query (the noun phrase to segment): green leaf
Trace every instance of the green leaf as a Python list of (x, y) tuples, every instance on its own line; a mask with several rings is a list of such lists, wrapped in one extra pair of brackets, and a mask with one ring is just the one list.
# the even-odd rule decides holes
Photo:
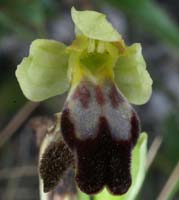
[(139, 105), (142, 104), (146, 103), (149, 99), (151, 95), (152, 91), (152, 79), (151, 79), (149, 74), (146, 69), (146, 64), (142, 55), (142, 52), (141, 45), (136, 43), (127, 48), (126, 49), (123, 54), (120, 55), (116, 65), (114, 69), (115, 79), (116, 82), (119, 88), (129, 101), (131, 103)]
[(121, 36), (112, 26), (106, 19), (105, 15), (98, 12), (92, 11), (77, 11), (73, 6), (71, 13), (73, 21), (75, 24), (77, 30), (78, 30), (87, 37), (90, 38), (105, 41), (117, 41), (121, 40)]
[(145, 167), (147, 152), (147, 134), (143, 132), (144, 133), (141, 133), (137, 143), (132, 153), (132, 163), (131, 167), (132, 179), (132, 184), (128, 192), (125, 194), (121, 196), (116, 196), (112, 195), (105, 189), (100, 193), (94, 196), (94, 200), (134, 200), (136, 197), (142, 185), (143, 181), (145, 177), (145, 173), (146, 173)]
[(79, 190), (78, 191), (78, 198), (76, 199), (81, 200), (90, 200), (91, 199), (90, 196), (84, 193)]
[(23, 59), (21, 63), (18, 66), (16, 72), (16, 76), (23, 92), (26, 97), (32, 101), (41, 101), (56, 95), (64, 93), (69, 87), (69, 83), (67, 78), (68, 62), (68, 56), (66, 53), (66, 47), (64, 44), (51, 40), (39, 39), (32, 42), (30, 49), (30, 53), (29, 57)]

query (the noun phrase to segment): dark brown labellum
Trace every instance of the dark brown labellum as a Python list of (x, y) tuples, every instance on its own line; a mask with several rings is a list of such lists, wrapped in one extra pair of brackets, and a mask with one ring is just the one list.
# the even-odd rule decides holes
[(130, 163), (132, 149), (136, 142), (139, 134), (139, 120), (137, 114), (112, 81), (107, 81), (100, 85), (96, 85), (89, 81), (81, 81), (81, 83), (70, 93), (62, 113), (61, 122), (62, 135), (65, 141), (76, 156), (76, 180), (80, 189), (87, 194), (93, 194), (98, 192), (105, 186), (114, 194), (119, 195), (124, 194), (129, 188), (131, 184)]

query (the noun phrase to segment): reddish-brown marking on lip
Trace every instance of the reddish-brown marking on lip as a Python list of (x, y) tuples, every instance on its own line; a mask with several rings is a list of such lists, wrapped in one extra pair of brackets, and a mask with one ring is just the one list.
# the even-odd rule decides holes
[(90, 92), (86, 85), (84, 84), (86, 83), (81, 83), (77, 88), (74, 93), (74, 94), (73, 98), (76, 99), (78, 99), (81, 103), (84, 108), (87, 108), (90, 100)]
[(131, 121), (131, 132), (132, 138), (131, 137), (132, 141), (133, 147), (136, 143), (139, 135), (140, 128), (139, 124), (139, 120), (136, 113), (134, 111), (132, 112)]
[(75, 127), (72, 121), (71, 122), (70, 113), (69, 109), (64, 109), (61, 116), (61, 128), (62, 134), (66, 143), (70, 146), (69, 147), (73, 149), (75, 144), (76, 139), (75, 136)]
[(95, 90), (95, 94), (97, 103), (101, 106), (104, 105), (105, 101), (105, 99), (102, 91), (100, 86), (96, 86)]
[(115, 86), (116, 85), (113, 85), (110, 90), (109, 95), (110, 100), (112, 105), (114, 108), (118, 107), (118, 105), (124, 101), (123, 97), (120, 95)]

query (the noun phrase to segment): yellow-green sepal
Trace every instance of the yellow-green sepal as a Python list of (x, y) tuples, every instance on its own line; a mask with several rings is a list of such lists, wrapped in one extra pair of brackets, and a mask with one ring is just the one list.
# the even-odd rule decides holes
[(152, 80), (147, 70), (146, 69), (146, 64), (144, 59), (142, 53), (141, 45), (137, 43), (134, 44), (126, 48), (124, 52), (120, 55), (116, 64), (114, 68), (115, 80), (118, 86), (122, 93), (123, 93), (130, 103), (134, 104), (139, 105), (146, 103), (149, 99), (151, 95), (152, 91)]
[(66, 46), (62, 43), (52, 40), (41, 39), (37, 39), (32, 42), (30, 49), (29, 56), (24, 58), (17, 68), (16, 72), (16, 76), (18, 80), (20, 86), (24, 94), (29, 100), (34, 101), (41, 101), (56, 95), (64, 93), (69, 87), (69, 82), (67, 77), (68, 65), (68, 55), (66, 52)]
[(89, 38), (99, 40), (112, 42), (113, 41), (117, 41), (121, 40), (121, 36), (112, 26), (106, 19), (106, 17), (104, 14), (94, 11), (78, 11), (73, 7), (71, 11), (72, 19), (76, 27), (76, 30), (78, 30), (78, 32), (84, 35)]

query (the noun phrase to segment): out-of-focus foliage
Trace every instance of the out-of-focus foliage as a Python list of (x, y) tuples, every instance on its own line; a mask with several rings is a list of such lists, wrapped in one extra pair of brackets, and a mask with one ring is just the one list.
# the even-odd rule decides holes
[[(168, 117), (165, 121), (164, 128), (163, 126), (164, 138), (164, 146), (165, 156), (170, 160), (172, 165), (174, 165), (179, 159), (179, 147), (178, 143), (179, 139), (179, 120), (178, 115), (177, 115), (173, 113), (168, 116)], [(179, 107), (176, 108), (178, 111)]]
[(13, 31), (17, 33), (22, 37), (29, 37), (36, 33), (40, 36), (42, 34), (44, 34), (44, 22), (45, 18), (44, 13), (44, 8), (42, 2), (43, 1), (33, 0), (12, 0), (14, 1), (8, 0), (2, 0), (0, 3), (0, 34), (4, 33), (4, 34), (9, 32), (7, 31)]
[[(165, 146), (164, 150), (165, 152), (165, 156), (171, 161), (173, 166), (174, 166), (177, 161), (179, 162), (179, 147), (178, 143), (179, 139), (179, 119), (177, 115), (175, 114), (171, 114), (167, 119), (165, 124), (164, 127), (164, 136)], [(179, 190), (179, 180), (178, 178), (178, 182), (174, 185), (172, 190), (170, 194), (168, 194), (168, 200), (173, 200), (173, 199), (175, 195)], [(175, 108), (179, 110), (179, 107)]]
[(115, 5), (119, 7), (124, 13), (130, 16), (130, 19), (135, 20), (136, 27), (142, 25), (145, 29), (149, 31), (165, 42), (169, 43), (169, 44), (178, 49), (179, 49), (179, 29), (177, 25), (171, 20), (164, 10), (159, 7), (153, 0), (111, 0), (110, 2)]
[(171, 191), (168, 195), (168, 200), (173, 200), (176, 194), (179, 190), (179, 179), (178, 181), (174, 186)]

